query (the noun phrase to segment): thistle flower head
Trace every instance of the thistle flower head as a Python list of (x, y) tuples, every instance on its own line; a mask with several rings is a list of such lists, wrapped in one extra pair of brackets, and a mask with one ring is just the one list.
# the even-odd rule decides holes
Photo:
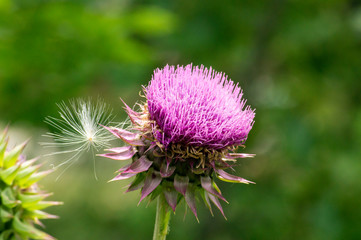
[(101, 126), (104, 125), (109, 125), (113, 117), (111, 111), (105, 103), (98, 99), (94, 105), (90, 99), (88, 100), (79, 99), (69, 101), (69, 106), (64, 102), (58, 104), (60, 118), (48, 117), (44, 121), (55, 129), (55, 132), (48, 133), (44, 136), (53, 139), (53, 142), (46, 142), (40, 143), (46, 147), (52, 147), (58, 150), (49, 155), (69, 153), (69, 154), (73, 154), (69, 159), (58, 165), (58, 167), (73, 160), (77, 160), (83, 152), (93, 149), (97, 150), (110, 146), (110, 141), (116, 138)]
[(246, 139), (253, 124), (254, 112), (248, 105), (245, 109), (246, 100), (242, 98), (243, 94), (241, 88), (223, 74), (207, 68), (188, 65), (185, 67), (166, 66), (165, 68), (156, 70), (151, 81), (145, 91), (148, 105), (150, 120), (154, 120), (153, 126), (153, 135), (166, 149), (170, 144), (179, 143), (183, 145), (200, 146), (215, 149), (222, 149), (229, 146), (242, 144)]
[(140, 111), (135, 111), (125, 104), (125, 108), (133, 125), (133, 131), (115, 127), (104, 127), (117, 137), (124, 141), (128, 146), (109, 149), (110, 153), (100, 155), (117, 160), (124, 160), (132, 158), (132, 163), (118, 170), (118, 174), (112, 181), (136, 177), (129, 187), (128, 191), (141, 189), (141, 201), (148, 196), (152, 200), (162, 193), (170, 207), (175, 211), (176, 207), (180, 200), (184, 199), (196, 217), (196, 194), (200, 193), (205, 203), (212, 213), (211, 202), (224, 214), (219, 199), (226, 201), (221, 192), (214, 181), (215, 177), (227, 182), (248, 183), (252, 182), (228, 173), (224, 170), (233, 166), (228, 162), (235, 162), (237, 158), (253, 157), (253, 154), (235, 153), (236, 148), (244, 144), (252, 127), (255, 113), (249, 106), (245, 106), (246, 100), (242, 99), (242, 91), (238, 85), (227, 79), (225, 75), (203, 67), (195, 67), (188, 65), (184, 67), (165, 66), (165, 68), (156, 70), (151, 81), (144, 89), (146, 100), (145, 104), (140, 104)]
[(50, 201), (44, 201), (45, 198), (51, 195), (42, 191), (36, 183), (52, 171), (39, 171), (40, 165), (34, 165), (37, 159), (27, 160), (22, 153), (26, 143), (22, 144), (11, 149), (7, 147), (8, 143), (5, 130), (0, 136), (0, 239), (4, 240), (19, 239), (41, 239), (48, 240), (55, 239), (43, 231), (36, 229), (35, 224), (42, 225), (40, 221), (42, 219), (56, 218), (56, 216), (47, 213), (41, 210), (50, 206), (62, 204), (60, 202)]

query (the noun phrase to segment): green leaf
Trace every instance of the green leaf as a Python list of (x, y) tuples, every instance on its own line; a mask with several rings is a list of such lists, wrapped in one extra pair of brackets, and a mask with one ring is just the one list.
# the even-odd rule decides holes
[(37, 171), (39, 167), (37, 166), (30, 166), (26, 167), (21, 167), (19, 172), (18, 173), (16, 177), (16, 181), (20, 184), (24, 183), (29, 177)]
[(214, 181), (212, 179), (212, 185), (216, 190), (217, 192), (221, 194), (221, 191)]
[[(15, 235), (13, 235), (7, 240), (19, 240), (19, 236)], [(30, 239), (25, 239), (28, 240)]]
[(17, 216), (15, 216), (12, 225), (13, 227), (16, 232), (23, 236), (38, 240), (53, 240), (54, 238), (47, 234), (33, 227), (31, 224), (22, 222), (20, 220)]
[(137, 174), (135, 179), (134, 180), (130, 185), (126, 192), (134, 191), (143, 187), (144, 186), (144, 182), (146, 175), (147, 174), (142, 173), (138, 173), (140, 174)]
[(7, 147), (8, 141), (6, 140), (4, 141), (0, 141), (0, 167), (3, 167), (4, 155)]
[(13, 233), (13, 230), (7, 230), (3, 232), (1, 232), (0, 236), (0, 240), (9, 240), (10, 235)]
[(11, 209), (5, 209), (4, 205), (3, 207), (0, 208), (0, 218), (3, 223), (7, 222), (13, 218), (13, 215)]
[(32, 206), (37, 204), (37, 203), (45, 198), (51, 194), (22, 194), (20, 193), (18, 197), (18, 198), (21, 202), (21, 205), (26, 209), (32, 207)]
[(48, 170), (46, 171), (38, 172), (34, 173), (27, 179), (23, 182), (24, 181), (18, 181), (19, 185), (22, 187), (28, 187), (37, 182), (55, 170)]
[(158, 197), (161, 192), (162, 194), (162, 188), (163, 187), (159, 186), (154, 190), (153, 190), (149, 196), (149, 202), (153, 201), (154, 200)]
[(27, 141), (17, 146), (10, 151), (5, 153), (5, 155), (3, 159), (3, 165), (5, 168), (6, 169), (14, 165), (18, 159), (19, 156), (25, 147), (27, 143)]
[(1, 179), (8, 185), (12, 185), (13, 182), (19, 169), (19, 166), (17, 165), (13, 165), (15, 166), (10, 167), (7, 169), (2, 171), (0, 174)]
[(25, 210), (22, 216), (25, 218), (38, 219), (54, 219), (58, 218), (58, 216), (46, 213), (46, 212), (38, 210), (31, 211)]
[(2, 204), (9, 208), (13, 208), (14, 207), (20, 203), (20, 201), (16, 200), (16, 199), (12, 190), (10, 187), (6, 187), (4, 191), (1, 192), (1, 196)]
[(0, 143), (5, 141), (6, 135), (7, 135), (8, 127), (6, 127), (3, 132), (0, 136)]
[(44, 209), (48, 207), (57, 205), (61, 205), (63, 204), (62, 202), (52, 201), (41, 201), (29, 206), (25, 207), (27, 208), (23, 207), (26, 209), (31, 211), (35, 210), (39, 210)]
[(29, 167), (35, 162), (39, 159), (35, 158), (34, 159), (28, 160), (27, 160), (21, 164), (21, 169), (24, 169)]

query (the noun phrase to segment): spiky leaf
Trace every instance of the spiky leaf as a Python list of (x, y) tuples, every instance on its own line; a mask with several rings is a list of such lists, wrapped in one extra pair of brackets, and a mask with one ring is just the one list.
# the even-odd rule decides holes
[(20, 201), (16, 199), (15, 195), (13, 191), (10, 187), (8, 187), (1, 192), (1, 196), (2, 204), (7, 207), (9, 208), (13, 208), (14, 207), (20, 203)]
[(140, 202), (146, 197), (159, 185), (162, 180), (162, 179), (159, 172), (155, 171), (148, 171), (143, 188), (142, 187), (141, 197), (139, 202)]
[(24, 144), (19, 145), (10, 151), (9, 152), (5, 152), (5, 155), (3, 159), (3, 165), (5, 169), (6, 169), (14, 165), (17, 161), (21, 153), (25, 147), (27, 142), (23, 143)]
[(0, 172), (0, 176), (3, 181), (8, 185), (12, 185), (12, 184), (14, 180), (17, 175), (19, 168), (19, 166), (17, 165), (13, 165), (15, 166), (12, 166), (7, 169)]
[(13, 217), (12, 210), (4, 206), (0, 208), (0, 218), (3, 223), (10, 221)]
[(7, 148), (6, 132), (2, 135), (0, 135), (0, 223), (0, 240), (21, 240), (38, 239), (47, 240), (54, 239), (49, 235), (35, 228), (33, 224), (41, 224), (39, 219), (55, 218), (55, 216), (39, 210), (49, 206), (58, 205), (59, 202), (43, 201), (49, 194), (43, 193), (35, 183), (52, 171), (37, 172), (41, 165), (33, 166), (37, 159), (27, 160), (21, 153), (27, 143), (22, 144), (12, 149)]
[(21, 236), (30, 238), (38, 240), (53, 240), (54, 238), (47, 234), (35, 228), (30, 224), (29, 223), (21, 222), (19, 218), (15, 216), (13, 221), (12, 224), (13, 227), (15, 231), (21, 235)]

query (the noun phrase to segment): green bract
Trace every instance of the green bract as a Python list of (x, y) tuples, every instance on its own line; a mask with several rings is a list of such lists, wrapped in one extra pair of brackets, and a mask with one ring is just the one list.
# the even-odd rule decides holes
[(42, 225), (40, 221), (42, 219), (56, 218), (57, 217), (42, 211), (46, 207), (62, 204), (60, 202), (50, 201), (43, 200), (51, 194), (43, 192), (36, 184), (39, 180), (48, 175), (51, 171), (39, 171), (40, 165), (33, 165), (37, 159), (27, 160), (21, 154), (27, 143), (19, 145), (12, 149), (7, 149), (8, 140), (6, 136), (7, 129), (0, 136), (0, 240), (31, 239), (40, 239), (45, 240), (54, 239), (53, 237), (42, 231), (35, 228), (34, 224)]

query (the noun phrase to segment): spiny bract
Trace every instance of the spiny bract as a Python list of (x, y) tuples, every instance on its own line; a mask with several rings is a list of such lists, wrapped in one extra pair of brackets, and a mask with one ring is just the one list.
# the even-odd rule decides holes
[(33, 239), (50, 240), (54, 238), (46, 233), (34, 227), (34, 223), (42, 226), (41, 219), (57, 218), (55, 216), (42, 211), (42, 209), (55, 205), (61, 204), (60, 202), (50, 201), (42, 201), (51, 194), (43, 192), (36, 184), (39, 180), (47, 175), (52, 171), (38, 171), (41, 165), (33, 165), (36, 159), (28, 160), (21, 154), (26, 144), (26, 143), (19, 145), (12, 149), (8, 149), (7, 129), (0, 136), (0, 240), (24, 240)]
[(242, 90), (223, 74), (208, 68), (188, 66), (169, 66), (155, 71), (152, 79), (144, 91), (146, 102), (140, 105), (140, 111), (138, 112), (125, 105), (126, 110), (132, 123), (132, 129), (127, 130), (115, 127), (105, 127), (117, 137), (124, 141), (128, 146), (109, 149), (110, 153), (102, 154), (102, 156), (117, 160), (126, 160), (132, 158), (132, 163), (118, 170), (118, 174), (112, 181), (126, 179), (136, 176), (127, 191), (141, 189), (141, 196), (140, 201), (149, 196), (151, 201), (162, 194), (171, 208), (175, 211), (176, 207), (183, 198), (197, 218), (196, 200), (199, 194), (212, 213), (211, 202), (224, 214), (222, 207), (218, 199), (227, 202), (214, 180), (216, 177), (226, 182), (243, 183), (247, 184), (252, 182), (237, 176), (232, 175), (223, 170), (234, 167), (237, 158), (253, 157), (253, 154), (237, 153), (236, 149), (244, 144), (253, 125), (255, 113), (249, 106), (245, 106), (246, 100), (242, 98)]

